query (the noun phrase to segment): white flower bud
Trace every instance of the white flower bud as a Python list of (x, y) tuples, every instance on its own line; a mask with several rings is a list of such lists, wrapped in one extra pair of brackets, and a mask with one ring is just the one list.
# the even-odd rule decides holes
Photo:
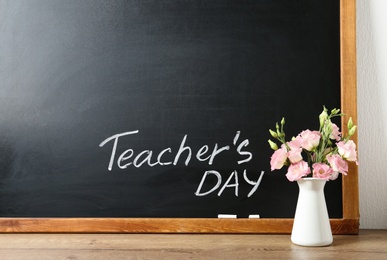
[(326, 109), (324, 105), (324, 108), (322, 112), (319, 116), (320, 128), (322, 128), (324, 126), (325, 122), (328, 117), (327, 109)]
[(352, 129), (353, 125), (352, 117), (350, 117), (347, 124), (348, 130)]
[(278, 150), (278, 148), (277, 144), (270, 140), (268, 140), (269, 144), (272, 150), (273, 149), (274, 151)]
[(269, 130), (269, 131), (271, 135), (273, 138), (277, 138), (278, 136), (276, 132), (270, 129)]
[(348, 132), (349, 136), (352, 136), (355, 132), (357, 127), (358, 126), (354, 125), (349, 129), (349, 134)]

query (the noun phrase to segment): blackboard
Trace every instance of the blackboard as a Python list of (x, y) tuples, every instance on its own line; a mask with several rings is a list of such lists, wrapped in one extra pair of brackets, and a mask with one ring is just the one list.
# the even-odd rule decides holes
[[(216, 224), (218, 214), (236, 214), (240, 219), (229, 222), (220, 232), (286, 232), (294, 213), (298, 191), (297, 183), (289, 183), (282, 172), (270, 172), (269, 161), (272, 152), (267, 143), (269, 129), (283, 116), (287, 119), (287, 131), (291, 136), (306, 128), (318, 128), (318, 115), (324, 105), (330, 108), (340, 107), (356, 118), (356, 95), (346, 95), (345, 91), (354, 92), (353, 72), (344, 73), (343, 69), (354, 69), (343, 63), (343, 53), (353, 47), (343, 48), (343, 6), (350, 10), (353, 1), (214, 0), (210, 1), (149, 0), (127, 1), (35, 1), (1, 1), (0, 96), (0, 216), (3, 230), (31, 231), (31, 225), (21, 228), (23, 221), (41, 221), (36, 231), (79, 231), (82, 226), (105, 223), (88, 231), (149, 232), (209, 232), (203, 225)], [(347, 188), (345, 178), (327, 183), (325, 191), (330, 217), (337, 220), (341, 227), (348, 214), (345, 207), (350, 203), (357, 209), (356, 201), (346, 201), (346, 189), (355, 197), (358, 187)], [(279, 220), (287, 224), (281, 229), (261, 228), (259, 223), (275, 223)], [(128, 223), (146, 222), (145, 229), (127, 228)], [(192, 226), (192, 221), (207, 220), (201, 227), (185, 229), (183, 225)], [(69, 229), (58, 226), (70, 226), (71, 219), (87, 222)], [(161, 229), (169, 219), (178, 223), (179, 227)], [(350, 217), (350, 230), (356, 232), (357, 217)], [(262, 219), (245, 222), (250, 214), (259, 214)], [(106, 223), (119, 223), (120, 228), (105, 229)], [(250, 229), (238, 229), (238, 225), (251, 225)], [(64, 221), (63, 224), (47, 224), (51, 221)]]

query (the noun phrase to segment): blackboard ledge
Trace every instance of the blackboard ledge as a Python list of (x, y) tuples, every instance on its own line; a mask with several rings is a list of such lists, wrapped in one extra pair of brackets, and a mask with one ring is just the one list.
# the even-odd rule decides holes
[[(0, 233), (196, 233), (200, 234), (211, 233), (237, 234), (235, 233), (248, 234), (290, 234), (292, 229), (293, 219), (249, 219), (245, 218), (237, 219), (187, 218), (0, 218)], [(344, 234), (358, 234), (359, 230), (359, 219), (330, 219), (333, 235)]]

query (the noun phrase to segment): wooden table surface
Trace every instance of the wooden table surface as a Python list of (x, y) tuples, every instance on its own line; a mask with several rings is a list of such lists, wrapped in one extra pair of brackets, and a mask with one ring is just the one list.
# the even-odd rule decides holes
[(303, 247), (295, 245), (290, 242), (290, 235), (249, 235), (207, 234), (8, 234), (0, 234), (0, 260), (10, 259), (14, 260), (25, 259), (106, 259), (110, 260), (121, 259), (256, 259), (345, 259), (349, 260), (362, 259), (374, 260), (379, 259), (387, 259), (387, 230), (360, 230), (359, 235), (335, 235), (333, 245), (326, 247)]

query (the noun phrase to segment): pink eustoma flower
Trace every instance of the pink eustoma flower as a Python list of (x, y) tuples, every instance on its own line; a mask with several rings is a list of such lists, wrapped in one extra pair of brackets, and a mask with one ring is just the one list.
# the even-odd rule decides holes
[(287, 145), (291, 148), (289, 149), (300, 148), (302, 147), (302, 139), (300, 135), (297, 136), (297, 137), (292, 140), (288, 142), (287, 141)]
[(291, 148), (291, 150), (289, 150), (287, 154), (288, 158), (292, 164), (297, 163), (301, 161), (303, 159), (301, 154), (302, 152), (302, 148)]
[(330, 166), (324, 163), (315, 163), (312, 165), (313, 169), (313, 177), (316, 178), (322, 179), (329, 180), (332, 173), (334, 172), (332, 168), (328, 167)]
[(302, 139), (302, 148), (303, 148), (308, 151), (312, 151), (318, 146), (321, 136), (320, 132), (316, 131), (305, 130), (301, 132), (300, 135)]
[(340, 133), (339, 128), (336, 124), (332, 123), (332, 132), (330, 136), (330, 139), (337, 140), (335, 141), (340, 141), (341, 137), (341, 131)]
[(345, 175), (347, 175), (348, 169), (348, 163), (338, 154), (334, 154), (332, 155), (327, 155), (326, 159), (327, 159), (328, 162), (333, 170), (333, 171), (341, 173)]
[(347, 142), (342, 141), (337, 143), (338, 151), (340, 155), (344, 158), (349, 161), (357, 162), (356, 145), (352, 140), (348, 140)]
[(271, 164), (271, 171), (278, 169), (281, 169), (285, 163), (287, 158), (287, 151), (285, 146), (283, 144), (279, 149), (275, 151), (271, 157), (270, 166)]
[(300, 179), (304, 176), (306, 176), (311, 172), (307, 162), (303, 161), (298, 162), (298, 163), (290, 165), (287, 172), (286, 176), (289, 181), (295, 181)]

